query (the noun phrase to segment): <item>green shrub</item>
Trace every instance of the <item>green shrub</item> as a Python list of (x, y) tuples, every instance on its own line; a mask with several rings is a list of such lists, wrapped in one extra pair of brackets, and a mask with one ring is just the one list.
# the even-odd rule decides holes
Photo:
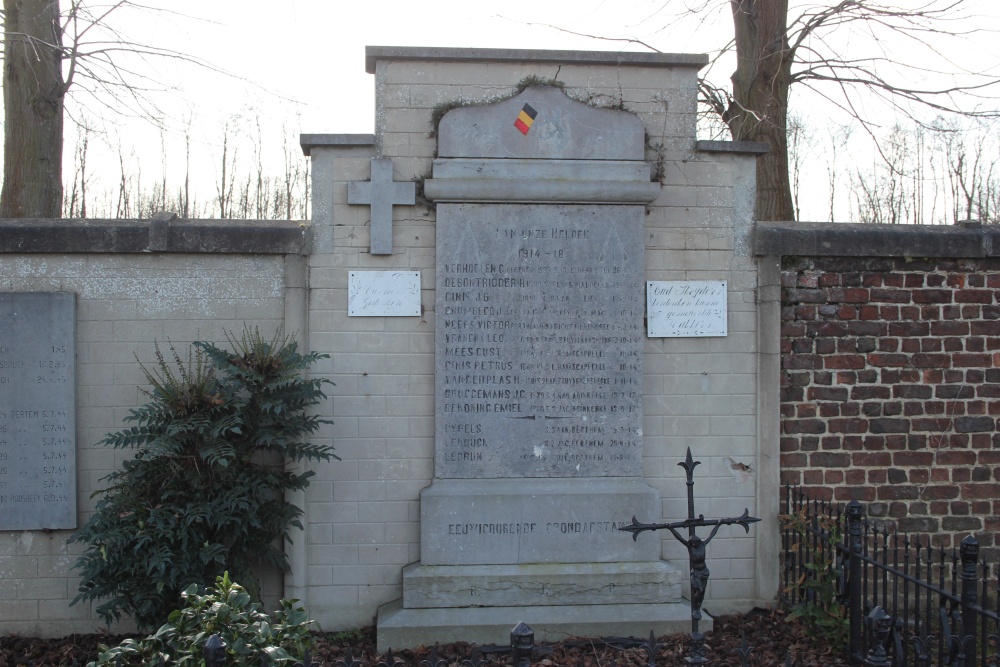
[[(798, 536), (791, 548), (791, 552), (803, 559), (803, 572), (798, 579), (789, 583), (783, 593), (795, 601), (788, 616), (789, 621), (800, 619), (804, 624), (834, 646), (847, 646), (849, 631), (849, 618), (846, 607), (839, 595), (839, 576), (835, 545), (842, 543), (841, 530), (835, 518), (825, 515), (810, 517), (808, 508), (804, 507), (797, 512), (780, 516), (785, 530), (790, 530)], [(818, 541), (829, 544), (829, 548), (810, 549), (809, 545)]]
[(168, 621), (154, 633), (142, 639), (127, 639), (114, 648), (103, 647), (98, 661), (89, 663), (88, 667), (134, 667), (139, 666), (196, 667), (202, 663), (205, 642), (216, 633), (225, 644), (229, 664), (259, 665), (261, 656), (266, 654), (271, 665), (280, 665), (299, 660), (312, 643), (311, 624), (303, 608), (295, 606), (296, 601), (282, 600), (280, 610), (271, 617), (262, 611), (243, 587), (229, 579), (228, 573), (224, 573), (206, 595), (199, 595), (195, 584), (183, 593), (184, 607), (170, 614)]
[(285, 500), (285, 491), (304, 489), (313, 473), (288, 470), (285, 461), (328, 460), (335, 457), (332, 448), (303, 441), (327, 421), (306, 412), (324, 398), (324, 379), (304, 379), (304, 372), (323, 355), (298, 353), (296, 343), (279, 330), (270, 341), (263, 339), (258, 331), (245, 329), (241, 338), (226, 334), (232, 352), (198, 341), (185, 363), (172, 345), (170, 362), (158, 349), (155, 369), (142, 368), (151, 387), (145, 393), (152, 399), (125, 418), (134, 425), (106, 436), (102, 445), (135, 450), (135, 456), (105, 478), (108, 487), (93, 494), (100, 498), (93, 516), (70, 540), (90, 545), (76, 563), (82, 579), (74, 602), (104, 599), (96, 611), (106, 623), (129, 614), (143, 631), (159, 626), (178, 605), (181, 594), (194, 584), (204, 587), (225, 571), (252, 585), (251, 565), (263, 565), (288, 569), (281, 540), (293, 526), (301, 528), (300, 509)]

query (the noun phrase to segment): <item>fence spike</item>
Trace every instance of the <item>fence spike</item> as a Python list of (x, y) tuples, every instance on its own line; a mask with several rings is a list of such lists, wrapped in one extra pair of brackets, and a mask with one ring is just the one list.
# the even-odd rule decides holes
[(656, 663), (656, 655), (658, 651), (662, 646), (656, 640), (653, 630), (651, 628), (647, 641), (643, 644), (643, 648), (646, 650), (647, 656), (647, 667), (655, 667)]
[(389, 647), (386, 656), (384, 660), (377, 663), (376, 667), (395, 667), (397, 660), (393, 653), (391, 647)]
[[(481, 652), (478, 647), (474, 647), (469, 657), (460, 662), (461, 667), (482, 667), (487, 664), (488, 661), (483, 659)], [(390, 659), (391, 657), (391, 651), (390, 653)]]
[[(319, 663), (313, 662), (312, 655), (309, 651), (309, 649), (306, 649), (305, 653), (302, 654), (302, 662), (295, 663), (292, 667), (320, 667)], [(348, 652), (351, 650), (347, 648)], [(348, 667), (352, 667), (349, 664)], [(208, 665), (204, 666), (208, 667)]]
[(917, 654), (915, 657), (916, 663), (916, 667), (930, 667), (931, 653), (931, 649), (934, 639), (933, 635), (926, 634), (919, 636), (915, 635), (911, 636), (909, 641), (914, 647)]
[[(347, 647), (345, 650), (344, 657), (334, 663), (336, 667), (362, 667), (363, 663), (360, 661), (355, 659), (353, 655), (353, 651), (351, 647)], [(307, 650), (303, 661), (304, 667), (312, 667), (310, 655)]]
[(741, 631), (741, 645), (738, 647), (731, 650), (730, 653), (735, 653), (739, 655), (742, 667), (750, 667), (749, 658), (750, 654), (753, 652), (753, 648), (747, 644), (745, 633)]
[[(432, 648), (430, 655), (427, 659), (421, 660), (419, 664), (423, 667), (447, 667), (448, 661), (439, 657), (438, 654), (438, 646), (436, 643)], [(361, 667), (360, 662), (357, 667)]]

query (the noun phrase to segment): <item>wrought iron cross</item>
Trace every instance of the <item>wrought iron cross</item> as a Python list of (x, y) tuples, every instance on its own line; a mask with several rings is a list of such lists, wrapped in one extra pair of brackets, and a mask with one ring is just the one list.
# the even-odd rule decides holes
[(412, 182), (394, 182), (392, 159), (382, 158), (371, 158), (371, 180), (366, 182), (360, 181), (348, 183), (348, 204), (357, 205), (369, 205), (371, 209), (370, 218), (370, 254), (392, 254), (392, 211), (394, 205), (413, 205), (415, 201), (416, 184)]
[[(695, 515), (694, 505), (693, 478), (694, 468), (702, 462), (694, 460), (688, 447), (685, 461), (678, 463), (686, 472), (688, 516), (685, 520), (658, 524), (645, 524), (640, 522), (633, 516), (631, 525), (621, 527), (619, 530), (631, 532), (635, 541), (641, 532), (666, 529), (688, 549), (690, 571), (692, 632), (690, 653), (684, 660), (690, 664), (704, 664), (707, 660), (704, 653), (704, 635), (699, 632), (698, 625), (702, 617), (701, 608), (710, 573), (706, 563), (706, 547), (723, 525), (740, 525), (749, 533), (750, 524), (761, 520), (749, 515), (749, 510), (745, 508), (744, 513), (738, 517), (715, 519), (705, 519), (704, 515)], [(709, 535), (705, 540), (697, 535), (696, 529), (709, 526), (713, 527)], [(687, 528), (687, 538), (678, 531)]]

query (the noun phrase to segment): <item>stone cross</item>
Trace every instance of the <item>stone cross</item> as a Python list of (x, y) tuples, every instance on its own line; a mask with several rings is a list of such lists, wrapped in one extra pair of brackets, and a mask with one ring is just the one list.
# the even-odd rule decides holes
[(412, 182), (394, 182), (392, 160), (385, 158), (371, 158), (371, 181), (348, 182), (348, 204), (357, 205), (367, 205), (371, 206), (370, 221), (370, 253), (382, 255), (392, 254), (392, 206), (397, 205), (415, 205), (416, 184)]

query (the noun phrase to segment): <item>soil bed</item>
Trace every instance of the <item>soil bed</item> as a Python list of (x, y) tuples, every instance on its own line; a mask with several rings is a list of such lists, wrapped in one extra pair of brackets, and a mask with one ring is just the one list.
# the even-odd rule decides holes
[[(706, 635), (707, 656), (711, 667), (739, 667), (743, 664), (737, 652), (744, 638), (752, 650), (749, 664), (753, 667), (780, 667), (786, 665), (786, 656), (792, 656), (795, 667), (837, 667), (846, 665), (841, 652), (828, 646), (799, 623), (789, 622), (781, 611), (756, 609), (746, 614), (716, 617), (714, 631)], [(44, 639), (15, 636), (0, 637), (0, 667), (56, 665), (63, 666), (82, 665), (97, 658), (100, 644), (113, 645), (123, 638), (102, 634), (89, 634), (53, 639)], [(631, 665), (640, 667), (648, 664), (647, 651), (641, 646), (643, 638), (631, 642), (608, 639), (573, 638), (555, 643), (538, 645), (532, 660), (533, 667), (607, 667)], [(317, 633), (311, 659), (323, 667), (374, 667), (387, 659), (375, 651), (374, 628), (366, 628), (352, 633)], [(395, 652), (394, 659), (412, 667), (436, 667), (454, 666), (472, 657), (474, 646), (462, 642)], [(658, 638), (655, 663), (659, 667), (681, 667), (688, 647), (688, 634), (677, 634)], [(481, 647), (483, 665), (504, 665), (510, 662), (508, 647)]]

